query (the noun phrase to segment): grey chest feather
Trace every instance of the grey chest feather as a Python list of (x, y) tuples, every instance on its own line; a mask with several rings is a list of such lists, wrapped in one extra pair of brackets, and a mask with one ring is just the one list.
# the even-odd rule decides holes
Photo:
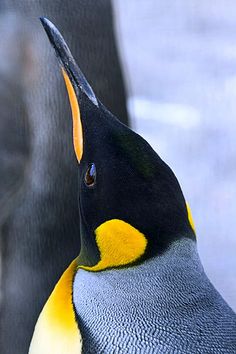
[(99, 354), (124, 353), (167, 354), (182, 353), (191, 354), (236, 353), (236, 316), (213, 287), (204, 273), (195, 248), (195, 243), (190, 240), (182, 240), (181, 242), (177, 242), (164, 254), (137, 266), (124, 269), (111, 270), (95, 273), (79, 270), (75, 278), (73, 292), (73, 299), (79, 325), (83, 340), (83, 353)]

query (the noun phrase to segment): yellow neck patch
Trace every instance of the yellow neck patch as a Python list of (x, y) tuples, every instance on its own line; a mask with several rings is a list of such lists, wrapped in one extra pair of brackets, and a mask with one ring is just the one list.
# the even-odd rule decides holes
[(100, 252), (100, 261), (94, 266), (79, 266), (79, 268), (91, 271), (100, 271), (109, 268), (123, 266), (132, 263), (138, 259), (144, 254), (147, 244), (147, 240), (145, 236), (139, 231), (128, 223), (118, 219), (113, 219), (103, 223), (95, 230), (96, 240), (97, 245)]
[(78, 326), (76, 322), (72, 300), (72, 292), (73, 278), (75, 274), (77, 266), (77, 260), (74, 260), (63, 274), (45, 305), (41, 313), (37, 322), (29, 350), (29, 354), (80, 354), (82, 349), (82, 341)]
[(186, 202), (187, 211), (188, 215), (188, 219), (191, 226), (194, 232), (195, 233), (196, 233), (195, 228), (195, 227), (191, 211), (189, 204)]
[(62, 69), (62, 73), (64, 78), (67, 90), (71, 108), (72, 113), (73, 125), (73, 141), (75, 153), (78, 161), (80, 163), (83, 153), (83, 136), (82, 125), (80, 115), (80, 111), (78, 102), (74, 89), (68, 76), (64, 69)]

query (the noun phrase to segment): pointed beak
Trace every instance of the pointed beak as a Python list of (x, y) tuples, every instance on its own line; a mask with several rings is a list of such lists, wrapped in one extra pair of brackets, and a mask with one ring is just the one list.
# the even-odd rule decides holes
[(86, 95), (89, 100), (92, 101), (95, 106), (98, 106), (98, 102), (96, 97), (91, 87), (84, 76), (74, 59), (64, 39), (60, 33), (57, 29), (48, 19), (44, 18), (40, 18), (42, 24), (53, 47), (55, 51), (61, 67), (67, 90), (70, 102), (72, 112), (73, 124), (73, 140), (75, 152), (79, 163), (82, 159), (83, 151), (83, 132), (81, 120), (79, 104), (79, 100), (81, 93)]
[(45, 17), (40, 18), (42, 24), (55, 51), (59, 61), (62, 67), (65, 71), (69, 77), (71, 81), (74, 88), (80, 90), (98, 107), (98, 102), (94, 93), (91, 87), (84, 76), (74, 59), (64, 39), (56, 27)]

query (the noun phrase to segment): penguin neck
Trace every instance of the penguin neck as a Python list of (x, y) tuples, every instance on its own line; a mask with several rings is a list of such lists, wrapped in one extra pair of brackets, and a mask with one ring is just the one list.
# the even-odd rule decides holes
[(110, 270), (110, 274), (108, 276), (112, 275), (112, 279), (116, 274), (119, 278), (122, 276), (124, 280), (130, 279), (136, 283), (142, 284), (146, 287), (149, 282), (152, 286), (160, 288), (166, 285), (167, 281), (170, 287), (173, 282), (174, 291), (178, 290), (175, 287), (176, 279), (183, 280), (183, 281), (189, 278), (199, 277), (199, 274), (204, 272), (202, 265), (199, 258), (195, 241), (186, 238), (182, 238), (179, 240), (172, 242), (168, 249), (163, 252), (162, 253), (144, 261), (138, 265), (130, 266), (124, 269)]
[[(166, 251), (159, 255), (149, 259), (145, 260), (140, 264), (121, 269), (111, 269), (96, 273), (88, 272), (80, 269), (77, 274), (79, 279), (85, 276), (94, 287), (98, 286), (104, 288), (109, 284), (110, 290), (115, 292), (117, 297), (125, 297), (131, 293), (145, 298), (156, 299), (160, 305), (167, 306), (168, 301), (172, 302), (174, 297), (176, 303), (179, 299), (181, 303), (185, 294), (187, 297), (190, 292), (195, 292), (202, 287), (209, 286), (209, 281), (205, 274), (198, 255), (195, 241), (185, 238), (183, 238), (172, 243)], [(168, 297), (166, 297), (166, 292), (168, 288)], [(74, 282), (76, 287), (77, 280)], [(94, 288), (90, 291), (96, 291)], [(132, 303), (128, 305), (132, 306)]]
[[(171, 243), (169, 247), (159, 255), (157, 255), (145, 261), (136, 267), (131, 268), (129, 270), (132, 274), (133, 281), (138, 282), (143, 288), (143, 292), (148, 287), (158, 294), (158, 295), (165, 294), (163, 298), (164, 302), (167, 301), (166, 296), (166, 291), (168, 288), (168, 294), (174, 297), (178, 302), (178, 298), (182, 301), (183, 295), (189, 293), (191, 288), (198, 288), (198, 284), (203, 281), (208, 280), (206, 276), (197, 251), (197, 246), (194, 240), (186, 238), (182, 238)], [(157, 300), (161, 303), (162, 297)], [(153, 295), (150, 291), (150, 296), (154, 296)]]
[[(211, 334), (216, 330), (222, 332), (222, 328), (215, 325), (223, 320), (222, 314), (226, 314), (228, 322), (230, 317), (225, 304), (220, 296), (210, 283), (204, 272), (197, 253), (196, 244), (193, 240), (184, 238), (171, 244), (169, 248), (159, 256), (148, 259), (139, 265), (127, 268), (109, 270), (96, 273), (80, 270), (76, 274), (73, 286), (73, 300), (76, 316), (83, 339), (83, 350), (87, 353), (91, 347), (96, 348), (95, 352), (111, 352), (118, 347), (119, 337), (121, 339), (119, 348), (129, 348), (133, 352), (137, 352), (137, 348), (141, 348), (140, 352), (151, 353), (175, 353), (175, 348), (179, 348), (181, 353), (196, 353), (196, 347), (202, 352), (206, 349), (209, 338), (215, 343), (215, 337)], [(104, 351), (100, 348), (111, 346), (109, 339), (112, 335), (114, 347)], [(206, 325), (203, 325), (203, 317)]]

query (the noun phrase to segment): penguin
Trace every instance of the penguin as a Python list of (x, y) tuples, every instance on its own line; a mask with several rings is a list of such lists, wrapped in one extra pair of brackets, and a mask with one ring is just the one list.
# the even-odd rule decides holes
[(41, 21), (58, 58), (67, 89), (72, 112), (74, 149), (78, 162), (78, 206), (80, 217), (80, 229), (81, 249), (78, 256), (65, 271), (43, 309), (36, 325), (29, 352), (31, 354), (76, 354), (83, 353), (90, 354), (133, 353), (152, 354), (175, 353), (187, 354), (236, 353), (236, 316), (207, 278), (197, 252), (196, 234), (190, 208), (186, 202), (177, 179), (171, 169), (142, 137), (123, 124), (105, 108), (96, 96), (75, 61), (61, 34), (49, 20), (42, 17)]

